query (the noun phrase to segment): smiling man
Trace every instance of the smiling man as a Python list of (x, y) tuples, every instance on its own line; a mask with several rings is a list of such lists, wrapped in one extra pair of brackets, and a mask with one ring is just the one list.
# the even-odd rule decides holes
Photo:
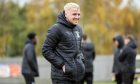
[(47, 35), (42, 48), (42, 53), (46, 60), (48, 60), (51, 64), (51, 73), (52, 83), (55, 84), (79, 84), (79, 80), (80, 82), (83, 77), (85, 72), (85, 67), (83, 61), (83, 55), (81, 51), (81, 46), (82, 32), (81, 28), (78, 24), (80, 17), (80, 8), (78, 4), (74, 3), (67, 3), (64, 7), (64, 11), (59, 14), (57, 19), (57, 23), (52, 26), (48, 31)]
[(80, 9), (78, 5), (76, 4), (73, 5), (73, 3), (68, 3), (70, 4), (66, 4), (64, 7), (65, 14), (66, 20), (75, 25), (79, 23), (78, 22), (80, 18)]

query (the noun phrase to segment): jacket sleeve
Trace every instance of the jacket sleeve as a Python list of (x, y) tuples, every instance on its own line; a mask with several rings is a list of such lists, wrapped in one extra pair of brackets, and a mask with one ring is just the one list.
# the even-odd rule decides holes
[(47, 60), (53, 65), (58, 68), (62, 68), (62, 67), (64, 64), (64, 62), (61, 56), (56, 55), (56, 47), (60, 39), (59, 34), (60, 33), (58, 29), (57, 28), (53, 26), (53, 27), (49, 29), (45, 40), (42, 48), (42, 53), (46, 60)]
[(30, 45), (27, 49), (27, 58), (29, 65), (31, 68), (35, 76), (39, 76), (38, 68), (37, 61), (35, 55), (35, 51), (33, 47), (33, 46)]
[(123, 62), (125, 59), (127, 55), (126, 54), (128, 50), (127, 51), (127, 47), (125, 47), (120, 54), (119, 59), (120, 62)]
[(113, 63), (112, 72), (113, 74), (115, 71), (115, 57), (114, 58), (113, 62), (114, 61)]
[(92, 52), (93, 60), (95, 60), (96, 54), (95, 50), (95, 46), (93, 45), (91, 46), (93, 47)]
[(112, 69), (112, 73), (115, 73), (115, 64), (116, 66), (115, 60), (116, 58), (115, 53), (114, 51), (113, 63)]

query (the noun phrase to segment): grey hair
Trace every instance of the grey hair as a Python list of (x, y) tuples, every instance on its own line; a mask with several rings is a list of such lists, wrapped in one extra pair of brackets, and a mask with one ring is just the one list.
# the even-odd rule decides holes
[(64, 11), (70, 10), (71, 8), (75, 8), (80, 9), (80, 6), (78, 4), (71, 2), (69, 3), (67, 3), (64, 7)]

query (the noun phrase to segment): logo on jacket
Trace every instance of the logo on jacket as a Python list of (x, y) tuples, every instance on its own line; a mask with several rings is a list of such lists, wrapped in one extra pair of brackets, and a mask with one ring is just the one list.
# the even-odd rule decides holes
[(72, 33), (67, 31), (66, 34), (70, 36), (71, 34)]
[(76, 37), (79, 38), (80, 38), (80, 33), (77, 31), (75, 31)]

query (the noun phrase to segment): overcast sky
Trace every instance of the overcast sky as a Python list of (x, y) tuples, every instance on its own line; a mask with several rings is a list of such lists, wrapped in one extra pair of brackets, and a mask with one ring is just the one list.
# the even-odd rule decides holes
[(134, 4), (136, 4), (136, 5), (140, 10), (140, 0), (134, 0)]

